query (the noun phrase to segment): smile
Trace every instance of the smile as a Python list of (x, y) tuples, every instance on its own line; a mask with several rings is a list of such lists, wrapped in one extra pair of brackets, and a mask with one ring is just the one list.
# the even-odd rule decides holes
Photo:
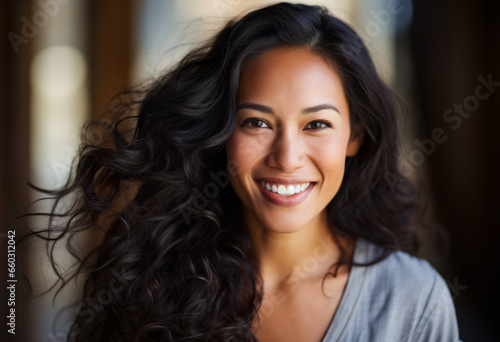
[(304, 201), (305, 201), (317, 183), (312, 182), (285, 184), (275, 183), (259, 180), (255, 180), (264, 198), (275, 205), (286, 207), (290, 207), (298, 205)]
[(283, 196), (291, 196), (295, 194), (300, 193), (308, 189), (311, 183), (310, 182), (306, 183), (298, 184), (290, 184), (286, 185), (282, 184), (278, 184), (268, 183), (262, 181), (260, 182), (262, 186), (262, 187), (271, 192), (276, 193)]

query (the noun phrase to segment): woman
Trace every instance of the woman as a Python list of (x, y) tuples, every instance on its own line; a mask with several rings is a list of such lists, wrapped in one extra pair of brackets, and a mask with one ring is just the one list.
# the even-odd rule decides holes
[(113, 140), (97, 142), (87, 139), (83, 141), (73, 177), (61, 191), (47, 192), (60, 201), (72, 194), (73, 202), (63, 216), (69, 218), (58, 239), (84, 231), (103, 232), (102, 240), (91, 254), (79, 259), (78, 275), (84, 267), (88, 270), (82, 301), (69, 338), (78, 341), (436, 341), (458, 341), (458, 331), (453, 303), (445, 282), (427, 262), (412, 256), (417, 251), (418, 199), (410, 183), (398, 169), (398, 115), (394, 96), (377, 74), (366, 47), (352, 29), (320, 7), (281, 3), (256, 10), (238, 20), (230, 21), (212, 40), (190, 53), (144, 92), (131, 91), (118, 112), (116, 123), (110, 127), (98, 123), (86, 127), (90, 137), (98, 129), (110, 129)]

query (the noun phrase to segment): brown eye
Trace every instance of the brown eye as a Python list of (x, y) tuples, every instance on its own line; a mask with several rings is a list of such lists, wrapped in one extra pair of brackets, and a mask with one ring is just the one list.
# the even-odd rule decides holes
[(331, 123), (330, 123), (326, 121), (312, 121), (306, 125), (306, 129), (316, 130), (320, 130), (328, 127), (332, 127)]
[(248, 118), (250, 119), (246, 119), (242, 124), (242, 126), (246, 126), (252, 128), (269, 128), (269, 126), (262, 120), (254, 118)]

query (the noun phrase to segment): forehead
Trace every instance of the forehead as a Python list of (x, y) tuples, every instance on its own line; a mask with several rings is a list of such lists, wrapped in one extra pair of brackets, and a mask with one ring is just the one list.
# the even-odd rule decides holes
[(268, 51), (251, 61), (244, 67), (241, 73), (238, 93), (239, 101), (257, 101), (273, 103), (277, 105), (282, 104), (313, 105), (319, 101), (332, 101), (340, 105), (346, 102), (341, 80), (333, 65), (322, 56), (302, 48), (292, 47), (279, 47)]

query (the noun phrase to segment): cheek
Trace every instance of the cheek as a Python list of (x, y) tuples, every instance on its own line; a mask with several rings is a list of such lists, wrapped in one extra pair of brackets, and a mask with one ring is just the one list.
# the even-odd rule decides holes
[(239, 165), (243, 163), (256, 154), (255, 145), (251, 143), (251, 139), (242, 134), (235, 132), (230, 138), (227, 143), (226, 146), (228, 161), (233, 160)]
[(265, 152), (266, 147), (269, 142), (265, 139), (245, 134), (241, 132), (235, 131), (226, 144), (226, 150), (228, 162), (231, 161), (238, 167), (238, 173), (244, 172), (257, 163), (261, 159)]
[(251, 142), (248, 136), (235, 132), (226, 143), (226, 151), (228, 163), (232, 164), (232, 171), (229, 178), (231, 186), (244, 205), (248, 207), (251, 203), (251, 196), (248, 192), (248, 174), (250, 173), (255, 162), (254, 157), (258, 155), (255, 146)]
[(336, 187), (340, 186), (344, 173), (346, 154), (346, 144), (344, 143), (344, 139), (325, 139), (319, 143), (314, 144), (312, 153), (310, 154), (314, 156), (316, 166), (322, 175), (323, 177), (324, 185)]
[(235, 146), (236, 146), (235, 141), (235, 137), (234, 133), (233, 133), (228, 140), (225, 145), (226, 154), (228, 162), (234, 162), (236, 161), (235, 158), (236, 157), (235, 152), (236, 151)]
[(255, 158), (258, 154), (256, 150), (255, 145), (251, 143), (251, 139), (247, 136), (238, 132), (234, 132), (226, 144), (226, 151), (228, 163), (232, 165), (233, 172), (230, 175), (230, 183), (239, 198), (245, 203), (247, 202), (245, 188), (248, 181), (248, 175), (255, 163)]

